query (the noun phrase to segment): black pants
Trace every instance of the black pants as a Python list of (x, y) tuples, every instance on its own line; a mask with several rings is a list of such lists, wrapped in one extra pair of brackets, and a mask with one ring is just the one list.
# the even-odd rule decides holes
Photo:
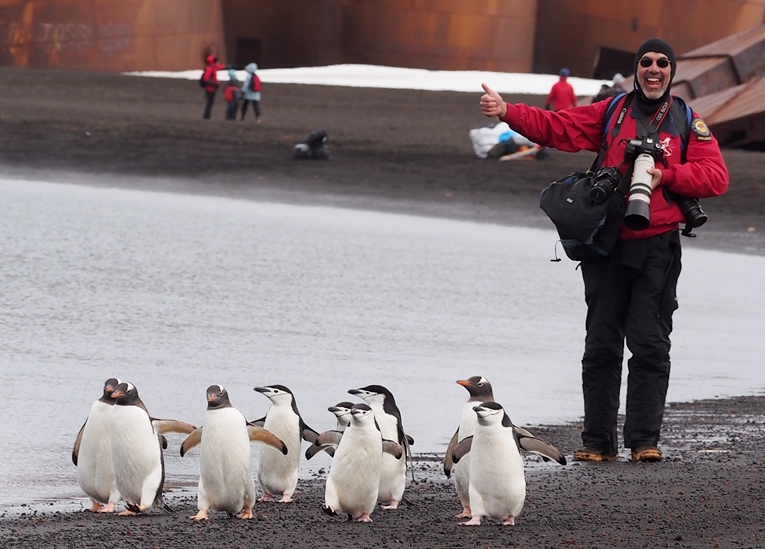
[(237, 101), (227, 102), (225, 118), (227, 120), (236, 120), (236, 116), (239, 105)]
[(212, 107), (213, 106), (217, 90), (213, 91), (205, 91), (205, 107), (203, 117), (205, 119), (209, 119), (211, 115)]
[(260, 118), (260, 114), (261, 114), (260, 110), (259, 101), (243, 100), (241, 112), (240, 120), (244, 120), (244, 118), (248, 108), (248, 104), (252, 102), (253, 110), (255, 114), (256, 120)]
[(681, 250), (678, 230), (645, 239), (618, 241), (614, 250), (608, 257), (585, 261), (581, 265), (587, 307), (585, 351), (582, 361), (582, 374), (585, 414), (582, 439), (585, 446), (593, 446), (614, 454), (618, 452), (617, 423), (625, 339), (632, 356), (629, 360), (626, 402), (626, 417), (623, 432), (625, 447), (634, 448), (645, 445), (656, 445), (659, 440), (670, 373), (670, 336), (672, 329), (672, 314), (677, 308), (677, 283), (681, 269)]

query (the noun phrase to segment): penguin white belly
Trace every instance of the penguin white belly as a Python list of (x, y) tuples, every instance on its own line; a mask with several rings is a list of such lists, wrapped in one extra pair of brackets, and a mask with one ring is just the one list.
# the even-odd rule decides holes
[[(400, 459), (397, 459), (386, 452), (382, 457), (380, 482), (379, 487), (378, 499), (381, 503), (398, 502), (402, 500), (405, 489), (407, 460), (405, 456)], [(394, 417), (384, 413), (381, 408), (372, 407), (382, 435), (382, 438), (393, 441), (398, 442), (398, 428), (397, 421)]]
[(371, 514), (377, 503), (380, 480), (381, 461), (383, 456), (381, 439), (376, 429), (365, 432), (357, 428), (346, 429), (335, 453), (326, 483), (325, 496), (325, 505), (338, 513), (347, 513), (356, 519), (364, 515)]
[(92, 406), (82, 434), (79, 451), (77, 469), (77, 482), (82, 489), (90, 498), (103, 504), (114, 504), (118, 502), (120, 497), (116, 484), (111, 451), (111, 414), (113, 406), (96, 400)]
[(280, 438), (285, 444), (288, 451), (287, 455), (268, 445), (262, 445), (259, 449), (258, 472), (258, 481), (262, 490), (272, 496), (281, 496), (289, 498), (294, 492), (297, 484), (301, 449), (301, 438), (299, 418), (290, 410), (282, 410), (278, 407), (272, 407), (266, 417), (264, 428)]
[(488, 516), (498, 520), (506, 520), (509, 516), (516, 517), (521, 511), (525, 502), (526, 488), (523, 459), (510, 432), (504, 429), (496, 433), (488, 432), (484, 429), (478, 428), (475, 432), (470, 453), (470, 485), (469, 490), (471, 507), (473, 516)]
[[(471, 453), (467, 453), (459, 462), (454, 465), (455, 488), (458, 496), (463, 507), (470, 507), (469, 488), (469, 467)], [(468, 401), (463, 407), (459, 429), (457, 438), (458, 442), (473, 435), (475, 431), (476, 415), (473, 409), (475, 402)]]
[(121, 406), (115, 405), (112, 414), (112, 456), (117, 487), (120, 493), (127, 503), (140, 506), (142, 510), (148, 509), (154, 502), (163, 480), (163, 471), (161, 451), (157, 435), (146, 412), (137, 406)]
[(198, 509), (210, 509), (235, 514), (239, 512), (246, 506), (251, 507), (254, 502), (255, 490), (251, 462), (251, 448), (244, 416), (235, 408), (225, 408), (217, 410), (209, 410), (205, 413), (200, 456), (200, 471)]

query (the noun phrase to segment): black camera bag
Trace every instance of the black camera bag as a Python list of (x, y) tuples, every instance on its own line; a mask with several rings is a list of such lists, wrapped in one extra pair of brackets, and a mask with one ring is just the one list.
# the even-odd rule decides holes
[(590, 194), (595, 173), (591, 171), (586, 173), (575, 172), (560, 180), (554, 182), (541, 192), (540, 207), (555, 224), (562, 246), (567, 256), (573, 261), (581, 261), (609, 254), (617, 240), (627, 204), (624, 195), (628, 186), (623, 183), (630, 180), (624, 177), (607, 201), (597, 204), (592, 201)]
[[(556, 227), (561, 243), (567, 256), (573, 261), (584, 261), (591, 258), (607, 256), (615, 245), (627, 205), (626, 196), (631, 175), (631, 167), (622, 177), (618, 185), (607, 201), (597, 204), (593, 202), (590, 195), (594, 178), (606, 145), (606, 132), (604, 131), (600, 150), (591, 168), (586, 173), (576, 172), (554, 182), (542, 190), (540, 198), (540, 207), (548, 216)], [(630, 93), (625, 99), (614, 129), (619, 127), (631, 104), (632, 97)], [(619, 102), (613, 101), (605, 113), (603, 124), (605, 129)]]

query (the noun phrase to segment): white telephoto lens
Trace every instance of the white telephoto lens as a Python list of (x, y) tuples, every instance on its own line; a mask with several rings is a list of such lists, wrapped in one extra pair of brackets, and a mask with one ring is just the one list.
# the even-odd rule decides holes
[(642, 200), (649, 203), (652, 191), (651, 181), (652, 183), (652, 175), (646, 170), (654, 168), (655, 164), (654, 158), (649, 153), (641, 153), (637, 158), (634, 163), (633, 175), (631, 180), (629, 200)]

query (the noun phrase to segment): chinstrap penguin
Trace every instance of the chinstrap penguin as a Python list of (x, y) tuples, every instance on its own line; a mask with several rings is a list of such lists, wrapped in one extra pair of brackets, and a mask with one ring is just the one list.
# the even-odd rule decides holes
[[(352, 403), (345, 401), (328, 408), (328, 410), (336, 416), (336, 426), (334, 430), (341, 433), (347, 428), (350, 423)], [(315, 443), (307, 448), (305, 455), (306, 459), (310, 459), (319, 452), (324, 451), (331, 456), (334, 456), (335, 446), (330, 444), (326, 445), (322, 445)]]
[(382, 509), (396, 509), (402, 500), (406, 484), (406, 477), (407, 461), (411, 455), (409, 446), (414, 443), (413, 439), (406, 434), (402, 424), (401, 415), (391, 391), (380, 385), (370, 385), (359, 389), (352, 389), (347, 392), (362, 399), (372, 408), (384, 439), (395, 441), (403, 448), (405, 459), (399, 460), (389, 454), (383, 455), (381, 477), (378, 498)]
[(485, 402), (494, 401), (494, 397), (492, 387), (488, 380), (481, 376), (474, 376), (464, 380), (458, 380), (456, 383), (466, 388), (469, 393), (469, 397), (462, 409), (460, 423), (446, 450), (444, 461), (444, 470), (448, 479), (454, 471), (455, 488), (463, 508), (461, 512), (454, 518), (471, 518), (471, 511), (469, 493), (469, 468), (470, 454), (465, 455), (458, 466), (451, 461), (452, 452), (458, 442), (474, 434), (476, 419), (476, 413), (473, 409), (476, 405)]
[(324, 509), (327, 514), (334, 515), (341, 513), (347, 513), (350, 520), (354, 519), (360, 522), (372, 522), (371, 515), (377, 503), (383, 456), (388, 455), (394, 459), (403, 461), (403, 450), (398, 443), (383, 438), (371, 407), (360, 402), (351, 408), (351, 423), (343, 432), (330, 431), (321, 435), (315, 444), (320, 445), (336, 445), (336, 450), (326, 483)]
[(253, 389), (268, 397), (272, 404), (265, 417), (252, 423), (265, 428), (283, 441), (289, 451), (285, 454), (270, 446), (264, 446), (260, 449), (258, 464), (258, 481), (263, 494), (258, 501), (274, 501), (277, 497), (281, 503), (291, 502), (297, 484), (301, 451), (301, 439), (313, 443), (319, 434), (305, 424), (298, 410), (294, 396), (290, 389), (282, 385), (261, 386)]
[(520, 514), (525, 501), (526, 489), (523, 458), (520, 453), (519, 448), (538, 454), (546, 461), (552, 459), (563, 465), (567, 462), (562, 454), (554, 447), (539, 440), (526, 430), (513, 425), (501, 405), (495, 402), (486, 402), (473, 407), (477, 417), (474, 435), (459, 442), (453, 452), (452, 458), (455, 464), (470, 451), (471, 457), (469, 467), (470, 482), (469, 492), (472, 515), (471, 521), (460, 523), (464, 525), (480, 525), (484, 515), (502, 521), (502, 525), (514, 525), (516, 517)]

